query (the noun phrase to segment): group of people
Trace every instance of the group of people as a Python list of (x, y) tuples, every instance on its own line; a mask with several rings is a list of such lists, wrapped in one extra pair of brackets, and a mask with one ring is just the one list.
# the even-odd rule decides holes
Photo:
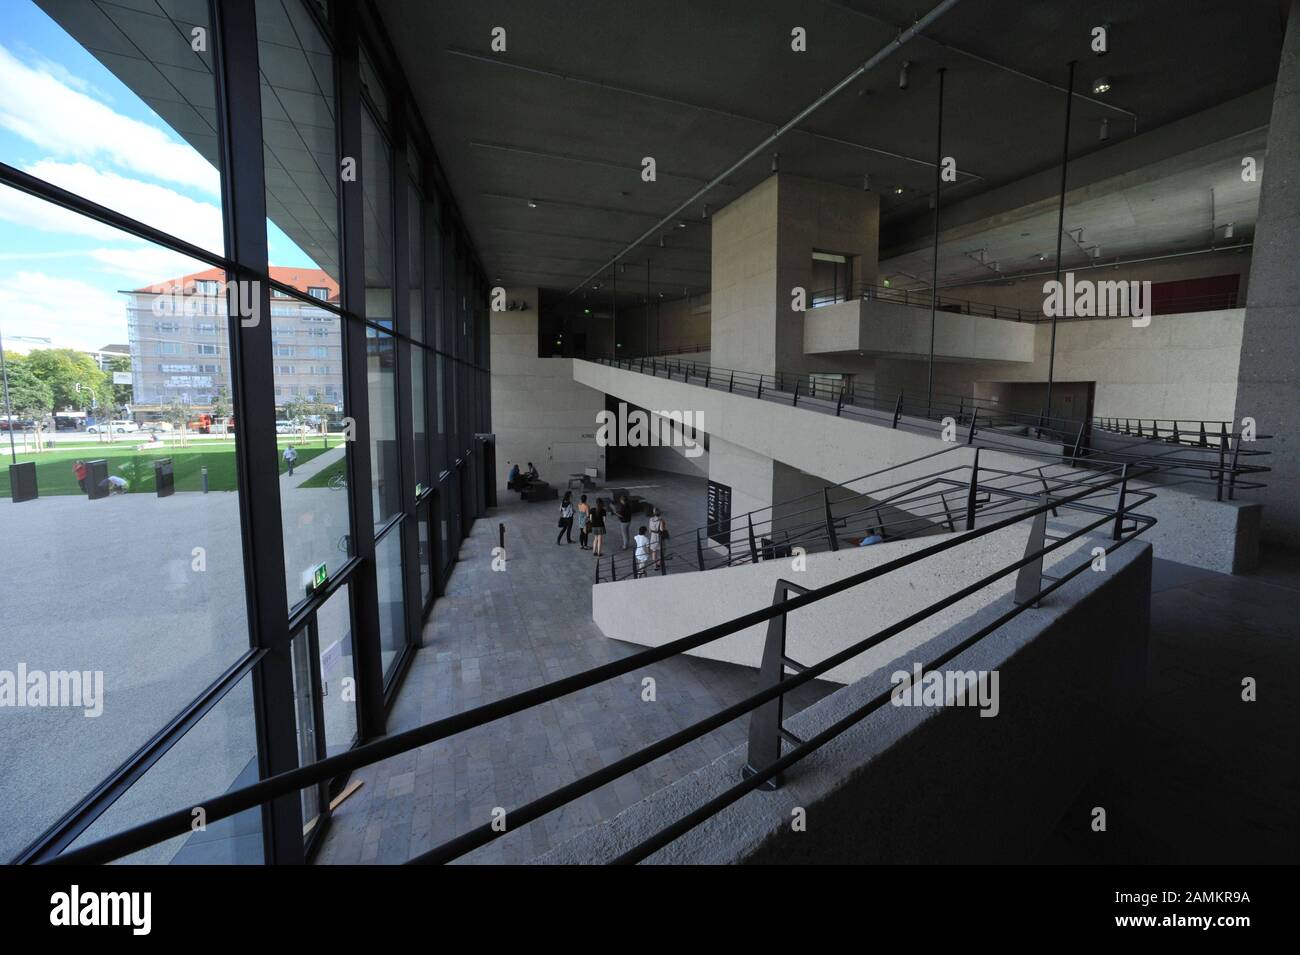
[(508, 488), (515, 489), (519, 486), (539, 481), (540, 476), (532, 461), (527, 464), (527, 470), (522, 472), (518, 464), (513, 462), (508, 475)]
[[(571, 492), (566, 492), (560, 504), (556, 544), (572, 543), (572, 531), (575, 521), (578, 527), (580, 549), (592, 551), (596, 558), (602, 557), (607, 524), (607, 511), (599, 498), (594, 506), (590, 505), (586, 494), (581, 495), (579, 501), (575, 506)], [(648, 524), (640, 526), (635, 535), (630, 535), (631, 506), (626, 495), (622, 495), (613, 505), (613, 515), (619, 526), (622, 539), (622, 549), (626, 550), (630, 544), (635, 546), (634, 558), (639, 572), (643, 573), (660, 560), (663, 543), (669, 536), (667, 523), (658, 508), (654, 509)]]

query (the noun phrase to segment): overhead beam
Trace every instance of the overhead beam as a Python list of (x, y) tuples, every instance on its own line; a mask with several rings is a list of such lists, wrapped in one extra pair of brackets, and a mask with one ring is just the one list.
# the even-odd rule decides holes
[(793, 117), (756, 145), (664, 218), (581, 283), (570, 290), (570, 295), (588, 281), (619, 261), (629, 252), (708, 193), (711, 189), (768, 149), (787, 132), (796, 127), (873, 67), (901, 48), (911, 39), (956, 5), (961, 0), (943, 0), (923, 17), (888, 43)]

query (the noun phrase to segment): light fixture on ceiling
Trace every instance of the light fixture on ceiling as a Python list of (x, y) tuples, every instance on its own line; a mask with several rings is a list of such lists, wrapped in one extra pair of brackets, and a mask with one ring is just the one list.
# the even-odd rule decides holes
[(678, 229), (686, 229), (688, 224), (684, 221), (679, 221), (677, 225)]
[(1099, 260), (1101, 252), (1100, 245), (1094, 245), (1090, 250), (1091, 257), (1095, 260)]
[(701, 218), (702, 220), (706, 220), (709, 215), (709, 206), (706, 202), (703, 207)]
[(870, 191), (871, 187), (870, 178), (869, 174), (864, 174), (863, 179), (863, 191)]
[(1110, 91), (1112, 87), (1110, 79), (1104, 75), (1095, 79), (1092, 85), (1092, 91), (1094, 95), (1099, 95), (1104, 94)]
[(898, 81), (899, 90), (904, 90), (908, 89), (910, 81), (909, 71), (911, 65), (910, 61), (904, 61), (900, 69)]
[(1039, 262), (1046, 262), (1046, 255), (1042, 253), (1038, 253), (1036, 257)]
[(779, 153), (775, 152), (772, 155), (770, 171), (776, 174), (779, 170)]
[(659, 238), (659, 244), (660, 249), (665, 247), (665, 238), (662, 234)]
[(537, 201), (529, 199), (527, 202), (527, 206), (531, 209), (537, 209)]
[(1100, 142), (1105, 142), (1109, 140), (1110, 136), (1110, 122), (1109, 117), (1103, 117), (1100, 122), (1099, 133), (1098, 137)]
[(893, 190), (894, 195), (902, 195), (904, 192), (904, 187), (900, 186), (896, 186)]
[(1223, 235), (1224, 239), (1232, 239), (1234, 236), (1234, 223), (1229, 221), (1223, 228)]

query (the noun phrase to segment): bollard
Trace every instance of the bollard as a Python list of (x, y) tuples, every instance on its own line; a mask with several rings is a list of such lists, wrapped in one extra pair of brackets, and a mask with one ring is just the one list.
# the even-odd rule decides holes
[(202, 493), (206, 494), (209, 490), (208, 477), (208, 470), (207, 466), (201, 466), (201, 481)]

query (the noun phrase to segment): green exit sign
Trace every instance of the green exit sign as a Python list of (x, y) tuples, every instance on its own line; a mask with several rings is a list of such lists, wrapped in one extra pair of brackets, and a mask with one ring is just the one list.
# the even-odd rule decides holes
[(303, 577), (306, 593), (310, 595), (324, 585), (328, 579), (328, 572), (326, 563), (322, 563), (312, 569), (308, 570), (303, 573)]

